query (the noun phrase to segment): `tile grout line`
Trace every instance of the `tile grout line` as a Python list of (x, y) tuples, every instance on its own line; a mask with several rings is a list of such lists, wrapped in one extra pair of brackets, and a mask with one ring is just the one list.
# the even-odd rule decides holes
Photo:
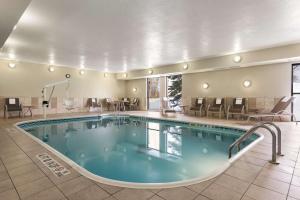
[(19, 198), (20, 199), (21, 199), (20, 195), (11, 177), (8, 171), (8, 170), (5, 165), (1, 158), (0, 159), (0, 160), (2, 163), (6, 171), (6, 173), (7, 173), (9, 178), (12, 183), (15, 190)]
[[(32, 158), (18, 145), (20, 144), (17, 144), (15, 140), (8, 134), (6, 135), (16, 144), (19, 149), (21, 149), (22, 152), (27, 156), (28, 156), (28, 157), (34, 164), (35, 165), (36, 165), (41, 172), (50, 180), (48, 181), (51, 181), (56, 188), (61, 192), (66, 199), (70, 199), (59, 189), (61, 188), (58, 188), (56, 184), (51, 180), (43, 170), (41, 170), (38, 164), (34, 162)], [(40, 193), (38, 192), (36, 193), (35, 193), (31, 195), (29, 196), (31, 196), (35, 194)], [(16, 132), (20, 133), (19, 131)], [(47, 190), (45, 189), (46, 190), (41, 190), (43, 191)]]
[(286, 198), (287, 199), (289, 195), (290, 190), (292, 183), (294, 175), (296, 164), (297, 166), (297, 162), (300, 157), (299, 154), (300, 156), (299, 152), (300, 154), (300, 148), (298, 148), (298, 152), (297, 159), (295, 163), (294, 169), (293, 170), (291, 182), (290, 182), (287, 195)]

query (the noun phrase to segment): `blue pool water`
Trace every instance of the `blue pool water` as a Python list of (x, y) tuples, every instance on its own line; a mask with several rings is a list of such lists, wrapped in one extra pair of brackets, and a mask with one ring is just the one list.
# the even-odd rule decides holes
[[(228, 161), (228, 155), (227, 150), (229, 145), (235, 141), (244, 132), (243, 130), (207, 125), (201, 125), (152, 119), (130, 116), (103, 116), (99, 118), (95, 117), (58, 120), (51, 120), (25, 123), (18, 126), (38, 138), (75, 162), (82, 167), (96, 175), (106, 178), (121, 181), (137, 183), (162, 183), (182, 181), (198, 178), (204, 178), (224, 166)], [(256, 139), (258, 135), (254, 135), (242, 144), (242, 149)]]

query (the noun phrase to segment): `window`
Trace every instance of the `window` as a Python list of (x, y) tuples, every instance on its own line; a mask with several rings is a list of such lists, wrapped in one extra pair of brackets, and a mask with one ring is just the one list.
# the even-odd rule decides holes
[(295, 97), (297, 97), (296, 98), (292, 104), (292, 112), (294, 113), (297, 120), (297, 122), (300, 118), (300, 63), (298, 64), (293, 64), (292, 67), (292, 88), (291, 95)]
[(180, 74), (181, 75), (176, 75), (168, 76), (167, 79), (167, 94), (170, 100), (169, 105), (170, 103), (170, 107), (173, 107), (175, 110), (180, 111), (180, 107), (182, 99), (182, 75)]

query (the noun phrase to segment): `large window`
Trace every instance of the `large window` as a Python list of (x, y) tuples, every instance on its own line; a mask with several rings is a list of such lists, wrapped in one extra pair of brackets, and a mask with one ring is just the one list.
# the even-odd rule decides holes
[(182, 75), (180, 74), (178, 75), (172, 75), (167, 77), (167, 94), (170, 100), (169, 104), (171, 105), (169, 106), (174, 108), (174, 109), (179, 111), (182, 99)]
[(300, 63), (298, 64), (293, 64), (292, 67), (292, 93), (291, 95), (295, 97), (297, 97), (296, 98), (292, 104), (292, 112), (294, 113), (297, 120), (298, 122), (300, 119)]

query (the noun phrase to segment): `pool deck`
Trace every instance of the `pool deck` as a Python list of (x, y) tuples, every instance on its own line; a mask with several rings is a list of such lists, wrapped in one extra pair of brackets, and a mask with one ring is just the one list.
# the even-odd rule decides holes
[[(281, 200), (286, 199), (291, 200), (300, 199), (300, 123), (297, 127), (295, 123), (281, 122), (276, 124), (280, 126), (282, 133), (282, 151), (285, 157), (278, 157), (279, 165), (273, 165), (267, 162), (271, 157), (271, 139), (270, 135), (263, 131), (259, 131), (266, 136), (262, 141), (236, 161), (232, 166), (219, 176), (211, 180), (189, 186), (166, 189), (134, 189), (117, 187), (104, 184), (93, 181), (81, 175), (70, 166), (52, 153), (26, 135), (17, 130), (14, 126), (16, 122), (34, 119), (38, 119), (38, 117), (28, 118), (22, 118), (0, 119), (0, 200), (15, 200), (19, 199), (34, 200), (61, 200), (65, 199), (74, 200), (148, 200), (237, 200), (241, 199), (246, 200)], [(54, 158), (71, 171), (69, 175), (58, 178), (36, 158), (36, 154), (47, 152)], [(173, 119), (195, 122), (209, 123), (223, 125), (228, 125), (236, 127), (248, 128), (252, 125), (247, 124), (243, 121), (231, 120), (220, 120), (216, 118), (203, 118), (187, 116), (179, 114)], [(151, 112), (141, 112), (130, 112), (142, 116), (161, 117), (159, 113)], [(58, 115), (51, 115), (50, 118), (80, 115), (87, 115), (89, 114), (80, 114)]]

